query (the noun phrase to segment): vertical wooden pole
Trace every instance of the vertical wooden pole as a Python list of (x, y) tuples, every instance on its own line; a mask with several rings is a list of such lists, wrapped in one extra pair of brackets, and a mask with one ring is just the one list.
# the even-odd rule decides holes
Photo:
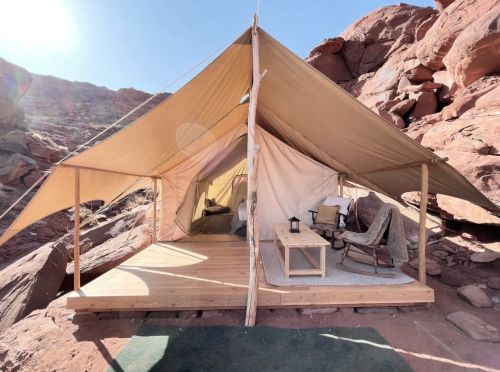
[(79, 244), (80, 224), (80, 170), (75, 168), (75, 194), (74, 227), (74, 290), (76, 291), (80, 289), (80, 248)]
[(343, 198), (344, 197), (343, 188), (344, 184), (343, 180), (343, 176), (344, 175), (340, 174), (339, 179), (339, 196)]
[(154, 245), (157, 241), (157, 178), (153, 178), (154, 189), (153, 202), (153, 212), (152, 231), (152, 242)]
[(259, 33), (257, 23), (257, 16), (254, 14), (252, 29), (253, 86), (250, 92), (250, 100), (248, 121), (247, 168), (248, 181), (247, 202), (247, 214), (248, 238), (250, 253), (250, 262), (249, 285), (245, 324), (247, 326), (254, 326), (256, 318), (258, 294), (260, 259), (257, 213), (257, 171), (259, 156), (259, 146), (255, 144), (255, 126), (258, 92), (263, 76), (260, 75), (259, 62)]
[(425, 255), (426, 239), (426, 214), (427, 210), (428, 188), (428, 164), (422, 164), (421, 167), (421, 178), (422, 176), (421, 185), (420, 211), (419, 226), (418, 251), (419, 263), (419, 280), (421, 284), (426, 285), (426, 259)]

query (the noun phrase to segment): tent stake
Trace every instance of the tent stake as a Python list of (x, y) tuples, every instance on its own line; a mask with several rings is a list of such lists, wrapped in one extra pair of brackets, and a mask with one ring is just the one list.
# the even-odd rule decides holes
[(254, 326), (256, 318), (258, 294), (260, 258), (257, 211), (257, 171), (259, 156), (259, 146), (255, 144), (255, 126), (258, 92), (264, 73), (261, 77), (259, 66), (259, 33), (257, 23), (257, 16), (254, 14), (252, 29), (253, 86), (250, 92), (250, 100), (248, 120), (247, 149), (247, 174), (248, 180), (247, 203), (247, 212), (248, 238), (250, 253), (250, 262), (249, 285), (245, 323), (246, 326)]
[(426, 259), (425, 255), (426, 237), (426, 223), (428, 191), (428, 164), (422, 164), (421, 169), (422, 179), (420, 205), (419, 232), (418, 243), (419, 271), (419, 280), (421, 284), (426, 285)]
[(76, 291), (80, 289), (80, 248), (79, 244), (80, 222), (80, 170), (75, 168), (75, 199), (74, 222), (74, 290)]
[(157, 178), (154, 178), (153, 181), (154, 186), (153, 203), (153, 211), (152, 232), (152, 243), (156, 245), (157, 239), (157, 234), (156, 230), (157, 220)]

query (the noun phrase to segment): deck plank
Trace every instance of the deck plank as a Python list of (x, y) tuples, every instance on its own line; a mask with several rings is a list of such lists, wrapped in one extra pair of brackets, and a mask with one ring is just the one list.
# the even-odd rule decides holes
[[(249, 251), (247, 242), (233, 242), (183, 242), (154, 244), (105, 274), (82, 287), (80, 291), (71, 293), (68, 298), (68, 308), (79, 310), (98, 311), (152, 310), (209, 309), (245, 309), (248, 289), (249, 259)], [(380, 306), (386, 304), (410, 304), (434, 301), (434, 293), (432, 289), (415, 282), (407, 284), (368, 286), (312, 286), (276, 287), (266, 282), (264, 273), (261, 268), (258, 303), (259, 308), (343, 306)]]

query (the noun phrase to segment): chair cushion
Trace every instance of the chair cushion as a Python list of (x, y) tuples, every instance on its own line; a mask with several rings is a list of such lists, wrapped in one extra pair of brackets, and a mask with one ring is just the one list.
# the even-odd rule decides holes
[(315, 222), (317, 224), (328, 224), (336, 226), (338, 222), (338, 213), (340, 209), (339, 205), (335, 206), (325, 206), (323, 205), (318, 207), (318, 213), (316, 217)]

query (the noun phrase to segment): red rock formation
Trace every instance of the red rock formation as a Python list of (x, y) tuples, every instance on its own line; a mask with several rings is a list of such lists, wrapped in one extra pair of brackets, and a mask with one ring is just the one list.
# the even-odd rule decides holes
[[(439, 13), (432, 9), (415, 7), (404, 4), (380, 8), (359, 19), (341, 34), (344, 46), (337, 52), (339, 44), (335, 43), (337, 56), (342, 56), (352, 76), (357, 77), (341, 84), (347, 91), (386, 120), (426, 147), (450, 157), (450, 163), (454, 165), (493, 201), (500, 201), (500, 182), (496, 174), (500, 166), (499, 159), (497, 117), (500, 113), (500, 75), (493, 74), (500, 70), (500, 61), (498, 51), (500, 44), (500, 0), (435, 0)], [(455, 202), (453, 198), (439, 196), (440, 206), (434, 204), (434, 209), (448, 217), (478, 223), (486, 223), (485, 211), (469, 203)], [(332, 77), (336, 74), (335, 67), (332, 63), (320, 67)], [(343, 64), (338, 73), (345, 77), (345, 69)]]
[(458, 36), (450, 50), (443, 60), (443, 61), (455, 82), (464, 88), (475, 81), (479, 78), (500, 71), (500, 4), (475, 20), (467, 27), (466, 31)]
[(445, 67), (443, 59), (452, 47), (454, 42), (461, 33), (472, 23), (483, 14), (500, 4), (500, 0), (461, 0), (453, 3), (446, 8), (440, 16), (436, 23), (431, 27), (422, 41), (417, 51), (417, 57), (424, 65), (436, 71)]

